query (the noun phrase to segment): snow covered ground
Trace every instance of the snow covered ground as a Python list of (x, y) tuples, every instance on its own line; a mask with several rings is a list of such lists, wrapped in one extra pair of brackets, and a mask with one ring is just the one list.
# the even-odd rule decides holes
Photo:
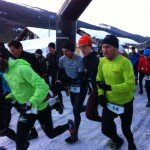
[[(107, 144), (108, 142), (108, 138), (104, 136), (101, 132), (101, 124), (96, 122), (91, 121), (86, 118), (85, 113), (81, 113), (82, 118), (81, 123), (79, 130), (79, 141), (74, 144), (70, 145), (66, 143), (64, 141), (69, 135), (68, 131), (61, 135), (53, 139), (49, 139), (44, 133), (41, 128), (38, 122), (36, 122), (36, 130), (37, 128), (39, 134), (39, 138), (31, 141), (28, 150), (108, 150)], [(139, 96), (138, 91), (138, 86), (136, 86), (135, 94), (134, 107), (134, 113), (132, 125), (132, 129), (137, 147), (138, 150), (150, 150), (150, 108), (145, 107), (147, 100), (146, 94), (144, 88), (144, 94)], [(72, 109), (72, 107), (69, 98), (63, 92), (65, 108), (64, 112), (61, 116), (54, 109), (53, 112), (53, 118), (54, 126), (56, 126), (60, 124), (63, 124), (67, 122), (68, 118), (73, 118)], [(8, 150), (15, 150), (15, 143), (6, 137), (0, 137), (0, 145), (2, 145), (8, 148)], [(122, 150), (127, 150), (127, 143), (125, 138), (122, 133), (120, 123), (120, 119), (116, 117), (115, 121), (117, 125), (118, 130), (118, 134), (124, 139), (124, 143), (121, 149)], [(12, 110), (12, 113), (11, 128), (15, 129), (17, 120), (18, 118), (18, 113), (14, 110)], [(99, 109), (100, 115), (102, 110), (100, 106)], [(86, 104), (86, 99), (85, 102)]]

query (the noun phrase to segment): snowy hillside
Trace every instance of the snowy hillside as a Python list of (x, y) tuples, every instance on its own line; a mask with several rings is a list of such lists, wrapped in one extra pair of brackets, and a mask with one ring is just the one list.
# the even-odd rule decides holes
[[(53, 139), (49, 139), (45, 135), (40, 126), (38, 122), (36, 122), (36, 130), (37, 128), (39, 134), (39, 138), (31, 141), (30, 146), (28, 150), (108, 150), (107, 146), (108, 138), (104, 136), (101, 132), (101, 124), (89, 120), (85, 118), (85, 113), (80, 114), (82, 115), (81, 124), (79, 130), (79, 140), (76, 144), (70, 145), (64, 142), (65, 138), (67, 138), (69, 135), (68, 131), (61, 135)], [(147, 102), (146, 94), (144, 88), (144, 94), (139, 96), (138, 91), (138, 86), (136, 86), (135, 94), (134, 107), (134, 114), (133, 118), (132, 129), (137, 147), (138, 150), (150, 150), (150, 108), (146, 108), (145, 106)], [(72, 107), (69, 98), (63, 92), (65, 108), (64, 113), (63, 115), (59, 115), (54, 109), (53, 112), (53, 116), (54, 126), (55, 126), (66, 123), (67, 119), (69, 118), (73, 118), (72, 111)], [(8, 150), (15, 150), (15, 143), (6, 137), (0, 137), (0, 145), (2, 145), (8, 148)], [(127, 150), (127, 144), (126, 140), (121, 131), (120, 124), (120, 120), (118, 117), (115, 121), (117, 125), (118, 129), (118, 132), (124, 140), (124, 144), (121, 149), (122, 150)], [(12, 112), (13, 118), (12, 116), (11, 126), (14, 130), (15, 129), (16, 123), (18, 116), (17, 112), (14, 109)], [(101, 115), (101, 112), (102, 108), (100, 107), (99, 106), (99, 111)]]

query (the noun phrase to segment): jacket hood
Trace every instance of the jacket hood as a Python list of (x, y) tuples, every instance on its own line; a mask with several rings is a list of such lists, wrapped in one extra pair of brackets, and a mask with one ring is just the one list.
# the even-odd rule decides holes
[(9, 68), (12, 68), (17, 65), (26, 65), (31, 66), (28, 62), (22, 59), (19, 59), (15, 60), (11, 58), (9, 58), (8, 63)]

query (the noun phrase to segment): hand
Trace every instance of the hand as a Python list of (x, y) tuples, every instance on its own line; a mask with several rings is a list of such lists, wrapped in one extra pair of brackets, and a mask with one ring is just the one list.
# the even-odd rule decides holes
[(18, 105), (17, 101), (15, 101), (11, 99), (6, 99), (6, 106), (10, 108), (15, 107), (17, 105)]
[(99, 88), (104, 90), (107, 91), (111, 91), (111, 86), (106, 84), (105, 82), (97, 81), (97, 84)]
[(49, 101), (49, 106), (50, 104), (51, 109), (54, 109), (60, 113), (58, 114), (62, 114), (63, 112), (63, 105), (61, 104), (59, 99), (58, 96), (55, 96), (55, 98), (51, 98)]
[(87, 78), (88, 83), (91, 89), (96, 89), (97, 87), (96, 80), (93, 78)]
[(57, 80), (55, 83), (56, 89), (58, 93), (61, 92), (62, 86), (62, 84), (60, 80)]
[(19, 113), (26, 114), (27, 111), (31, 110), (32, 104), (29, 102), (28, 102), (24, 104), (18, 104), (16, 101), (16, 104), (14, 106), (17, 110)]
[(81, 82), (81, 80), (76, 78), (73, 78), (71, 84), (80, 84)]
[(107, 105), (107, 99), (105, 95), (100, 95), (98, 96), (98, 100), (99, 104), (103, 107), (106, 107)]

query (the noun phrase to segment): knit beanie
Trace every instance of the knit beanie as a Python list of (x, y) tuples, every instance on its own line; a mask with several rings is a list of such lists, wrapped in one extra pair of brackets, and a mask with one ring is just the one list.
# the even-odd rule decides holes
[(71, 42), (68, 41), (63, 43), (63, 47), (61, 48), (64, 48), (73, 52), (75, 51), (75, 45)]
[(147, 56), (150, 56), (150, 49), (146, 49), (148, 48), (144, 49), (144, 53), (143, 54)]
[(92, 38), (91, 37), (87, 35), (83, 35), (82, 38), (81, 36), (78, 42), (78, 46), (87, 45), (91, 47), (92, 47)]
[(104, 44), (108, 44), (114, 46), (116, 48), (120, 47), (119, 46), (119, 41), (117, 37), (113, 35), (106, 35), (102, 42), (102, 46)]
[(41, 54), (42, 56), (42, 50), (41, 49), (37, 49), (36, 52), (37, 54)]
[(55, 43), (52, 42), (48, 44), (48, 47), (54, 48), (55, 50)]
[(8, 60), (9, 58), (9, 54), (8, 49), (4, 48), (5, 47), (0, 47), (0, 57)]

